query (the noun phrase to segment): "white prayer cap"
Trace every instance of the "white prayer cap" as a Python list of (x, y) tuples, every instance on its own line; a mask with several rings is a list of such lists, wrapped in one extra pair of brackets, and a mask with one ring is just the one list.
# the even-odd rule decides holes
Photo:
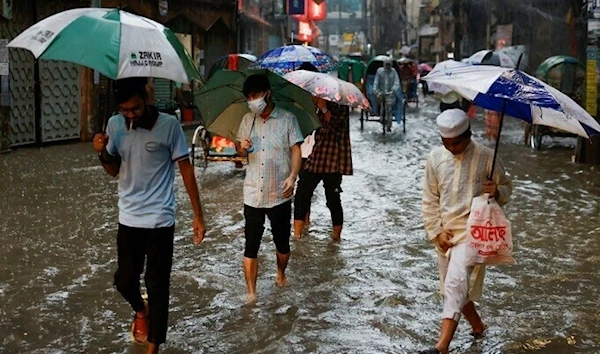
[(463, 110), (457, 109), (449, 109), (441, 113), (437, 118), (437, 123), (440, 133), (443, 138), (454, 138), (459, 136), (469, 129), (469, 119), (467, 114)]

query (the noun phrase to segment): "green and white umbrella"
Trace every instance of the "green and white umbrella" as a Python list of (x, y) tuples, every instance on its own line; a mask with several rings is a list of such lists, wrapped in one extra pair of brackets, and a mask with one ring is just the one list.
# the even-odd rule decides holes
[(269, 80), (274, 101), (276, 105), (289, 111), (296, 116), (304, 138), (321, 125), (310, 93), (270, 71), (263, 69), (261, 70), (249, 70), (239, 71), (223, 70), (217, 71), (195, 97), (194, 101), (200, 112), (207, 131), (234, 141), (243, 117), (246, 113), (250, 112), (246, 99), (243, 93), (243, 86), (246, 79), (252, 74), (265, 74)]
[(169, 79), (178, 82), (187, 83), (193, 79), (200, 79), (200, 74), (186, 50), (173, 32), (161, 24), (146, 18), (117, 9), (93, 8), (82, 8), (69, 10), (56, 14), (41, 21), (27, 29), (8, 44), (8, 47), (23, 48), (31, 51), (36, 58), (71, 62), (91, 68), (100, 72), (111, 79), (120, 79), (130, 77), (149, 77)]

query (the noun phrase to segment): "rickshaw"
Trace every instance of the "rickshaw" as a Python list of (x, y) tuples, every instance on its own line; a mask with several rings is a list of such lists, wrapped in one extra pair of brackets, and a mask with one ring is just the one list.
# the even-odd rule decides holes
[(339, 67), (337, 71), (339, 79), (352, 83), (364, 92), (364, 76), (366, 69), (366, 65), (362, 62), (355, 59), (345, 58), (340, 62)]
[[(553, 56), (545, 60), (538, 68), (535, 75), (537, 78), (547, 83), (551, 86), (559, 90), (571, 98), (577, 103), (581, 105), (584, 99), (585, 81), (585, 66), (575, 58), (568, 56)], [(524, 138), (525, 144), (530, 146), (535, 149), (540, 149), (543, 136), (560, 137), (576, 137), (576, 135), (553, 128), (540, 125), (527, 125), (525, 129)]]
[[(364, 128), (364, 121), (377, 121), (382, 123), (384, 135), (385, 133), (385, 122), (380, 120), (380, 103), (375, 94), (373, 89), (376, 73), (379, 68), (383, 67), (385, 60), (390, 60), (390, 57), (383, 55), (379, 55), (370, 60), (367, 65), (364, 77), (365, 89), (364, 93), (369, 101), (371, 107), (371, 111), (362, 111), (360, 116), (361, 130)], [(398, 124), (402, 119), (403, 128), (403, 132), (405, 132), (405, 106), (406, 104), (401, 86), (396, 93), (396, 102), (395, 106), (392, 110)], [(392, 59), (392, 66), (400, 76), (400, 69), (398, 63)], [(368, 119), (371, 117), (378, 117), (375, 119)]]
[(415, 62), (411, 59), (403, 57), (398, 60), (400, 71), (400, 79), (404, 95), (406, 98), (405, 102), (407, 107), (414, 108), (418, 108), (419, 99), (418, 90), (419, 71)]
[[(223, 137), (215, 135), (211, 135), (201, 124), (196, 129), (193, 135), (191, 148), (192, 164), (195, 165), (195, 160), (199, 160), (205, 169), (209, 161), (216, 162), (222, 162), (227, 161), (234, 162), (237, 168), (241, 168), (248, 160), (244, 157), (238, 156), (235, 146), (235, 143)], [(212, 65), (208, 75), (208, 79), (215, 73), (220, 70), (245, 70), (258, 58), (249, 54), (230, 54), (220, 58)]]
[[(192, 157), (192, 165), (195, 166), (195, 161), (199, 159), (202, 164), (202, 167), (206, 168), (209, 161), (216, 162), (233, 162), (237, 168), (241, 168), (243, 164), (247, 164), (247, 159), (238, 155), (236, 149), (234, 142), (226, 138), (216, 135), (212, 135), (201, 125), (196, 128), (196, 129), (193, 135), (191, 149), (190, 153)], [(198, 146), (201, 150), (196, 150)]]

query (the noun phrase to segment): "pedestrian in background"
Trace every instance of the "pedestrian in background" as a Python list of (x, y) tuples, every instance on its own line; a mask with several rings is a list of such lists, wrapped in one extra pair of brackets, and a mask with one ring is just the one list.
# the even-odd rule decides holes
[[(301, 238), (306, 225), (310, 219), (310, 211), (311, 199), (318, 184), (323, 180), (327, 205), (330, 210), (333, 228), (332, 237), (333, 241), (340, 241), (343, 224), (343, 210), (340, 195), (341, 191), (342, 175), (353, 175), (349, 125), (349, 107), (336, 104), (314, 96), (313, 100), (321, 125), (314, 133), (314, 141), (311, 151), (306, 160), (299, 175), (298, 186), (294, 202), (294, 238)], [(316, 68), (309, 63), (303, 63), (304, 69), (317, 72)]]
[(349, 107), (336, 104), (320, 98), (312, 97), (316, 104), (321, 127), (315, 131), (315, 141), (312, 151), (305, 164), (299, 181), (294, 204), (294, 238), (301, 238), (304, 228), (305, 219), (310, 209), (311, 199), (318, 184), (323, 181), (327, 206), (330, 210), (333, 227), (332, 237), (334, 241), (340, 241), (343, 224), (343, 210), (340, 195), (342, 191), (342, 175), (352, 175), (353, 171), (349, 127)]

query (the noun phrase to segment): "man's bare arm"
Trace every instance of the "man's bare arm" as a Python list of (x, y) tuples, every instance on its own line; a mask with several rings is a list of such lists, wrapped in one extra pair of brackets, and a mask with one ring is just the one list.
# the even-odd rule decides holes
[(194, 238), (194, 244), (200, 244), (203, 240), (206, 232), (206, 228), (204, 218), (202, 207), (200, 200), (198, 187), (196, 181), (194, 170), (188, 157), (178, 161), (179, 168), (188, 194), (191, 202), (194, 214), (193, 220)]
[(294, 181), (296, 179), (300, 171), (302, 164), (302, 156), (300, 144), (298, 143), (299, 144), (294, 144), (291, 148), (290, 147), (292, 155), (291, 160), (292, 164), (291, 173), (289, 177), (293, 177)]
[(115, 177), (119, 174), (120, 167), (121, 163), (121, 158), (118, 156), (109, 155), (105, 148), (99, 154), (99, 158), (102, 165), (104, 169), (110, 176)]

